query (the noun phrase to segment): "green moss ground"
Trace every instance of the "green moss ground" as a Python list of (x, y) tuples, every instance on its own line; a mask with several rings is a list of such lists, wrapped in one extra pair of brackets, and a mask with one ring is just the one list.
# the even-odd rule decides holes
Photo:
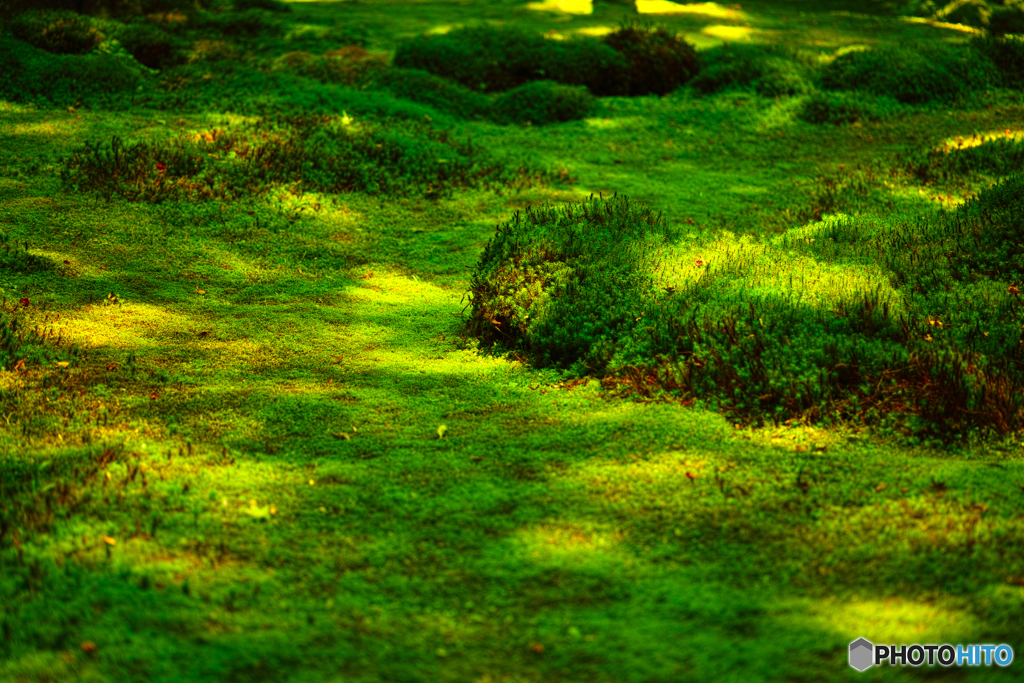
[[(61, 165), (85, 142), (121, 137), (156, 140), (240, 119), (215, 112), (73, 110), (0, 102), (0, 232), (53, 267), (1, 270), (5, 317), (61, 336), (46, 364), (0, 371), (0, 681), (616, 681), (800, 681), (929, 679), (1018, 680), (1023, 668), (851, 670), (846, 663), (848, 642), (863, 636), (876, 643), (1007, 643), (1024, 653), (1024, 442), (1019, 435), (945, 448), (913, 437), (840, 426), (741, 427), (710, 409), (619, 398), (588, 382), (484, 352), (459, 333), (471, 271), (496, 225), (525, 207), (616, 191), (647, 203), (706, 240), (700, 256), (714, 260), (747, 239), (779, 234), (841, 211), (935, 211), (994, 182), (983, 174), (935, 186), (896, 176), (861, 192), (827, 193), (821, 178), (860, 183), (857, 167), (975, 135), (1021, 137), (1024, 105), (1003, 91), (961, 108), (919, 109), (891, 120), (852, 126), (815, 126), (797, 119), (800, 98), (772, 100), (738, 92), (702, 97), (684, 90), (664, 98), (603, 98), (591, 118), (542, 128), (456, 122), (451, 127), (487, 149), (528, 154), (563, 180), (510, 193), (468, 188), (436, 200), (290, 191), (280, 186), (269, 199), (141, 204), (71, 191), (60, 184)], [(740, 15), (659, 17), (704, 49), (742, 34), (827, 52), (863, 43), (955, 40), (959, 32), (920, 23), (752, 3)], [(563, 31), (612, 28), (624, 13), (605, 5), (594, 15), (549, 14), (509, 3), (409, 3), (396, 13), (380, 3), (296, 3), (288, 21), (313, 25), (360, 24), (372, 31), (371, 50), (391, 54), (399, 37), (482, 18)]]

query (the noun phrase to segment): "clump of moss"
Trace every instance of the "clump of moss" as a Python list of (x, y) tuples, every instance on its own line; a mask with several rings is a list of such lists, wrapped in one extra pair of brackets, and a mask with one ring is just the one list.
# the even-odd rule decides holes
[(499, 123), (506, 124), (516, 123), (523, 124), (542, 125), (565, 122), (584, 118), (592, 112), (597, 99), (583, 86), (574, 86), (562, 85), (553, 81), (541, 80), (528, 83), (513, 89), (497, 97), (492, 106), (492, 119)]
[[(950, 260), (952, 273), (961, 281), (970, 282), (979, 273), (991, 279), (1015, 283), (1024, 289), (1024, 185), (1024, 173), (1017, 172), (998, 182), (958, 208), (954, 221), (969, 228), (963, 231), (967, 240)], [(1018, 163), (1017, 169), (1024, 167)], [(1016, 153), (1022, 154), (1019, 147)]]
[(129, 25), (117, 33), (116, 37), (121, 46), (140, 63), (149, 68), (160, 70), (185, 61), (184, 44), (181, 40), (150, 22), (136, 22)]
[(703, 55), (703, 68), (689, 84), (703, 94), (735, 89), (751, 90), (764, 97), (780, 97), (804, 94), (813, 90), (808, 68), (779, 49), (752, 44), (727, 44), (707, 50)]
[(197, 135), (183, 135), (165, 141), (128, 143), (114, 137), (109, 144), (89, 143), (75, 151), (63, 165), (62, 180), (70, 189), (97, 191), (109, 196), (116, 194), (133, 201), (159, 202), (168, 199), (232, 199), (265, 193), (275, 186), (301, 182), (304, 189), (328, 192), (360, 192), (376, 195), (409, 195), (440, 196), (460, 187), (523, 187), (547, 176), (546, 172), (493, 159), (478, 147), (453, 139), (450, 134), (419, 122), (359, 120), (346, 116), (281, 116), (234, 129), (216, 129)]
[(904, 104), (951, 103), (971, 94), (999, 84), (1000, 77), (993, 63), (971, 47), (940, 45), (924, 45), (913, 48), (897, 45), (846, 53), (836, 58), (823, 69), (820, 85), (824, 90), (861, 90), (880, 96), (889, 96)]
[(973, 144), (967, 142), (977, 142), (976, 138), (970, 141), (960, 138), (955, 145), (948, 143), (940, 147), (898, 156), (897, 165), (906, 169), (909, 174), (924, 183), (942, 182), (947, 183), (959, 183), (973, 175), (1006, 176), (1019, 172), (1024, 166), (1024, 141), (1005, 138), (998, 138)]
[(1017, 2), (1012, 4), (1007, 1), (1004, 6), (994, 8), (988, 22), (987, 28), (992, 35), (1000, 35), (1011, 34), (1020, 35), (1024, 34), (1024, 3)]
[(543, 51), (545, 40), (540, 35), (515, 26), (494, 27), (485, 25), (463, 27), (442, 35), (426, 35), (400, 42), (394, 56), (393, 67), (423, 70), (448, 79), (472, 89), (487, 92), (500, 92), (519, 86), (534, 77), (538, 67), (536, 55)]
[(631, 203), (627, 197), (591, 198), (578, 204), (531, 209), (503, 224), (487, 245), (474, 272), (471, 286), (472, 308), (466, 329), (487, 343), (499, 342), (507, 349), (525, 353), (537, 366), (585, 366), (598, 373), (603, 369), (618, 338), (628, 335), (655, 293), (654, 273), (659, 265), (659, 252), (678, 234), (648, 207)]
[[(640, 96), (652, 94), (662, 96), (672, 92), (695, 76), (701, 67), (694, 47), (663, 27), (652, 28), (633, 23), (623, 25), (602, 38), (602, 42), (624, 56), (628, 65), (625, 75), (624, 94), (631, 96)], [(594, 91), (595, 95), (602, 95), (600, 91)]]
[[(1000, 82), (1003, 87), (1017, 89), (1024, 89), (1024, 39), (1007, 37), (999, 38), (988, 36), (975, 38), (970, 45), (979, 53), (985, 56), (994, 64), (1000, 75)], [(1024, 34), (1024, 27), (1020, 30)]]
[(142, 78), (139, 65), (129, 56), (122, 60), (115, 54), (99, 51), (84, 55), (59, 55), (48, 53), (23, 42), (0, 36), (0, 96), (11, 101), (45, 103), (60, 107), (75, 106), (80, 104), (103, 105), (113, 108), (126, 108), (131, 105), (130, 95), (140, 83)]
[(46, 258), (33, 254), (26, 249), (13, 242), (5, 235), (0, 235), (0, 272), (23, 274), (34, 274), (54, 269), (54, 263)]
[(39, 49), (56, 54), (84, 54), (95, 48), (106, 39), (90, 17), (65, 10), (49, 10), (45, 11), (30, 11), (19, 14), (11, 21), (10, 28), (14, 37), (30, 44)]
[[(461, 28), (444, 35), (421, 36), (399, 43), (393, 62), (394, 67), (423, 70), (450, 80), (471, 89), (489, 93), (504, 92), (533, 80), (553, 80), (566, 85), (585, 85), (596, 94), (624, 94), (625, 80), (628, 64), (625, 58), (611, 47), (591, 38), (578, 37), (563, 41), (547, 39), (520, 27), (473, 26)], [(614, 93), (603, 92), (609, 88), (615, 89)]]
[(481, 119), (487, 117), (490, 111), (491, 103), (487, 96), (446, 79), (418, 69), (389, 68), (375, 73), (370, 80), (369, 87), (383, 89), (398, 97), (427, 105), (437, 110), (465, 119)]
[(341, 48), (330, 50), (318, 56), (302, 51), (294, 51), (285, 54), (275, 60), (273, 68), (279, 70), (284, 69), (328, 83), (336, 83), (346, 85), (354, 85), (361, 84), (372, 78), (374, 74), (388, 68), (385, 55), (371, 53), (361, 46), (346, 46)]
[(231, 11), (219, 13), (205, 13), (195, 22), (196, 28), (217, 37), (226, 36), (244, 41), (251, 41), (269, 36), (279, 36), (284, 34), (285, 27), (277, 12), (268, 11), (264, 9), (248, 9), (244, 11)]
[(840, 125), (861, 122), (875, 122), (888, 119), (901, 108), (899, 103), (888, 97), (876, 97), (863, 93), (853, 93), (829, 91), (819, 91), (809, 95), (798, 114), (799, 118), (810, 123)]

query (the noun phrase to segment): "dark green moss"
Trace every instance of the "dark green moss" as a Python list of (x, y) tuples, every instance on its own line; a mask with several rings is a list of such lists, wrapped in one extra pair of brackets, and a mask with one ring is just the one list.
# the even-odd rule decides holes
[(904, 104), (952, 103), (972, 93), (984, 90), (998, 84), (1000, 79), (994, 64), (970, 47), (942, 45), (915, 46), (889, 45), (869, 50), (855, 51), (839, 56), (824, 69), (821, 79), (821, 87), (830, 90), (862, 90), (880, 96), (889, 96)]
[(553, 81), (542, 80), (531, 82), (508, 91), (497, 97), (491, 110), (493, 119), (499, 123), (508, 124), (513, 123), (539, 125), (565, 122), (584, 118), (592, 112), (597, 99), (584, 87), (562, 85)]
[(780, 50), (753, 44), (726, 44), (709, 50), (702, 54), (703, 66), (689, 84), (703, 94), (735, 89), (753, 91), (764, 97), (792, 96), (807, 93), (813, 89), (808, 68), (789, 57)]

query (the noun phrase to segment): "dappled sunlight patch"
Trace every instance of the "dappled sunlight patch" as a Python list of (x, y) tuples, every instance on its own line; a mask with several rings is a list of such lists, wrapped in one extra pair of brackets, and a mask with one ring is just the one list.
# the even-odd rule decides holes
[(44, 119), (39, 121), (9, 124), (4, 127), (9, 130), (11, 135), (32, 135), (42, 137), (53, 137), (62, 136), (67, 134), (65, 122), (58, 122)]
[(194, 324), (190, 316), (173, 312), (162, 306), (136, 302), (121, 303), (115, 292), (113, 298), (106, 298), (94, 304), (84, 306), (80, 311), (70, 313), (68, 319), (69, 331), (82, 342), (91, 346), (116, 346), (122, 348), (153, 348), (178, 335), (189, 332)]
[(725, 19), (739, 21), (749, 20), (747, 13), (741, 11), (738, 5), (728, 6), (713, 2), (681, 4), (667, 0), (636, 0), (636, 8), (639, 14), (679, 14), (698, 15), (718, 19)]
[(593, 0), (545, 0), (542, 2), (532, 2), (527, 4), (527, 8), (533, 10), (559, 12), (576, 15), (589, 15), (593, 13)]
[(423, 32), (424, 35), (445, 35), (453, 31), (462, 27), (462, 24), (438, 24), (433, 26), (426, 31)]
[(757, 31), (748, 26), (739, 26), (713, 25), (704, 27), (701, 32), (710, 36), (726, 41), (750, 41), (752, 36)]
[(967, 34), (975, 35), (984, 34), (983, 29), (970, 26), (963, 24), (938, 21), (927, 17), (907, 16), (899, 16), (898, 20), (913, 24), (922, 24), (938, 28), (956, 31)]
[(20, 114), (25, 113), (37, 113), (37, 110), (34, 105), (28, 104), (23, 104), (15, 103), (4, 100), (0, 100), (0, 112)]
[(603, 117), (588, 117), (582, 120), (587, 127), (602, 130), (621, 129), (630, 130), (639, 125), (644, 123), (644, 117), (640, 116), (618, 116), (613, 118)]
[(608, 26), (594, 26), (592, 27), (586, 27), (575, 30), (575, 33), (584, 36), (588, 36), (598, 38), (605, 36), (613, 32), (616, 28)]
[(866, 637), (873, 642), (894, 644), (911, 643), (970, 643), (982, 624), (969, 610), (940, 606), (931, 601), (921, 601), (898, 597), (877, 598), (854, 596), (849, 599), (828, 598), (815, 601), (801, 601), (788, 614), (787, 620), (795, 620), (852, 641), (860, 637)]
[(625, 562), (632, 563), (632, 552), (623, 543), (626, 537), (622, 530), (607, 525), (588, 521), (576, 523), (565, 522), (543, 524), (522, 529), (515, 534), (513, 542), (524, 558), (536, 563), (554, 567), (575, 566), (620, 566)]
[(697, 451), (679, 450), (670, 450), (659, 453), (643, 455), (635, 454), (617, 458), (592, 459), (574, 469), (572, 478), (586, 489), (595, 502), (614, 502), (633, 507), (642, 507), (655, 500), (659, 506), (681, 504), (691, 501), (696, 491), (696, 481), (708, 476), (711, 465), (706, 457)]
[[(986, 546), (991, 532), (1003, 525), (997, 517), (987, 516), (988, 506), (981, 504), (966, 504), (953, 500), (944, 500), (941, 495), (918, 495), (894, 500), (885, 500), (853, 509), (833, 508), (814, 524), (804, 528), (800, 536), (805, 539), (815, 538), (821, 547), (836, 555), (848, 555), (847, 560), (861, 560), (869, 564), (883, 559), (888, 548), (894, 551), (909, 549), (944, 552), (954, 551), (964, 546), (971, 547), (977, 542)], [(941, 494), (945, 489), (945, 483), (936, 481), (932, 488), (932, 494)], [(890, 487), (889, 482), (880, 482), (874, 487), (879, 493)], [(905, 486), (899, 489), (901, 493), (908, 493), (911, 489)], [(1001, 529), (999, 536), (1007, 530)]]

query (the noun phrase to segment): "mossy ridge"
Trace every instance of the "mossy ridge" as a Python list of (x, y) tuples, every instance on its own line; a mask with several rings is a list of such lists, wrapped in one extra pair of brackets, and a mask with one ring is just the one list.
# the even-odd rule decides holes
[(553, 81), (541, 80), (530, 82), (501, 94), (491, 104), (489, 112), (491, 119), (502, 124), (523, 124), (542, 125), (566, 122), (585, 118), (594, 111), (597, 99), (583, 86), (567, 86)]
[(28, 43), (39, 49), (56, 54), (83, 54), (89, 52), (103, 42), (105, 37), (90, 17), (66, 10), (37, 10), (21, 13), (10, 22), (10, 29), (15, 38)]
[(946, 186), (962, 185), (967, 178), (980, 175), (992, 177), (1009, 176), (1024, 168), (1024, 140), (1007, 137), (980, 139), (976, 134), (969, 138), (959, 137), (954, 144), (947, 142), (940, 147), (900, 155), (896, 163), (904, 168), (905, 172), (925, 184), (937, 183)]
[(819, 86), (827, 90), (863, 90), (875, 95), (891, 97), (904, 104), (949, 104), (958, 102), (975, 93), (1000, 84), (1001, 78), (995, 64), (971, 46), (924, 45), (913, 48), (905, 46), (885, 45), (874, 49), (849, 52), (836, 58), (822, 69)]
[(503, 92), (522, 85), (531, 80), (547, 79), (570, 85), (577, 85), (600, 81), (613, 82), (622, 80), (616, 77), (627, 66), (624, 58), (612, 49), (588, 38), (576, 38), (566, 41), (551, 41), (538, 34), (511, 27), (468, 26), (441, 36), (424, 36), (400, 43), (396, 51), (393, 64), (397, 67), (422, 69), (457, 82), (466, 87), (488, 93)]
[[(652, 274), (660, 270), (678, 273), (686, 266), (650, 258), (657, 242), (635, 251), (638, 234), (608, 232), (623, 251), (613, 255), (602, 251), (604, 232), (587, 237), (594, 251), (568, 251), (579, 237), (563, 218), (561, 232), (538, 231), (530, 220), (501, 227), (474, 274), (469, 330), (489, 342), (499, 339), (542, 366), (554, 364), (604, 378), (607, 387), (624, 384), (646, 396), (664, 390), (684, 401), (707, 400), (742, 420), (843, 419), (886, 421), (892, 414), (917, 413), (943, 439), (983, 428), (1003, 434), (1024, 428), (1024, 335), (1013, 314), (1018, 294), (1010, 285), (1011, 298), (992, 300), (992, 280), (1024, 279), (1022, 255), (994, 225), (1008, 215), (1018, 222), (1024, 213), (1018, 203), (1002, 201), (1021, 188), (1018, 175), (955, 213), (921, 225), (866, 218), (870, 239), (860, 238), (861, 224), (831, 221), (814, 231), (823, 243), (813, 250), (818, 260), (875, 258), (900, 296), (893, 300), (881, 287), (863, 296), (832, 295), (834, 311), (811, 306), (748, 277), (750, 273), (778, 281), (789, 268), (765, 267), (761, 264), (785, 262), (784, 252), (768, 253), (790, 245), (791, 236), (776, 238), (778, 245), (741, 249), (724, 255), (724, 267), (713, 256), (695, 263), (702, 275), (694, 283), (675, 282), (660, 292)], [(972, 278), (974, 272), (987, 279), (976, 287), (985, 294), (951, 305), (945, 280)], [(646, 260), (641, 278), (635, 263)], [(810, 356), (792, 352), (816, 348)]]
[(637, 310), (654, 293), (654, 272), (658, 269), (660, 252), (679, 235), (648, 207), (630, 204), (628, 197), (591, 198), (576, 205), (530, 209), (501, 226), (485, 248), (474, 274), (470, 292), (472, 309), (467, 324), (468, 333), (480, 336), (487, 343), (501, 342), (505, 348), (530, 355), (538, 366), (566, 366), (582, 362), (598, 363), (607, 345), (628, 332), (636, 320)]
[(121, 111), (130, 107), (137, 87), (143, 83), (144, 69), (128, 54), (126, 59), (114, 52), (96, 51), (81, 55), (74, 54), (62, 55), (48, 53), (24, 42), (0, 35), (0, 96), (15, 102), (32, 102), (60, 107), (78, 106), (84, 103)]
[(462, 119), (486, 119), (491, 113), (491, 102), (485, 95), (452, 81), (419, 69), (411, 69), (392, 67), (375, 73), (369, 80), (368, 87), (384, 89), (396, 96), (429, 106), (439, 111), (457, 116)]
[(835, 91), (815, 91), (807, 97), (798, 115), (800, 119), (809, 123), (838, 125), (886, 121), (897, 115), (905, 112), (907, 108), (891, 98), (883, 96), (873, 96), (862, 93)]
[(305, 190), (405, 195), (413, 192), (438, 197), (460, 187), (512, 188), (559, 178), (543, 170), (495, 161), (470, 142), (456, 141), (449, 132), (426, 125), (384, 121), (357, 121), (345, 116), (309, 116), (266, 119), (234, 129), (226, 128), (178, 136), (162, 142), (126, 143), (115, 136), (109, 146), (91, 142), (73, 152), (60, 173), (66, 187), (119, 195), (132, 201), (157, 202), (172, 198), (229, 199), (266, 194), (272, 187), (302, 183)]
[(977, 52), (984, 55), (994, 64), (1000, 75), (1000, 83), (1003, 87), (1020, 90), (1024, 88), (1024, 37), (1013, 38), (1005, 37), (979, 36), (972, 40), (970, 44)]
[(419, 36), (399, 43), (393, 63), (395, 67), (420, 69), (451, 80), (469, 88), (489, 93), (503, 92), (522, 86), (530, 81), (550, 80), (566, 85), (585, 86), (595, 96), (621, 96), (666, 95), (688, 81), (700, 69), (700, 62), (693, 47), (663, 27), (642, 25), (633, 22), (622, 24), (611, 33), (599, 39), (576, 35), (567, 40), (551, 40), (516, 27), (467, 26), (442, 35)]
[(779, 46), (752, 44), (727, 43), (702, 52), (700, 56), (703, 66), (688, 85), (705, 95), (728, 90), (751, 90), (764, 97), (783, 97), (810, 93), (814, 89), (812, 69), (804, 63), (791, 51)]

